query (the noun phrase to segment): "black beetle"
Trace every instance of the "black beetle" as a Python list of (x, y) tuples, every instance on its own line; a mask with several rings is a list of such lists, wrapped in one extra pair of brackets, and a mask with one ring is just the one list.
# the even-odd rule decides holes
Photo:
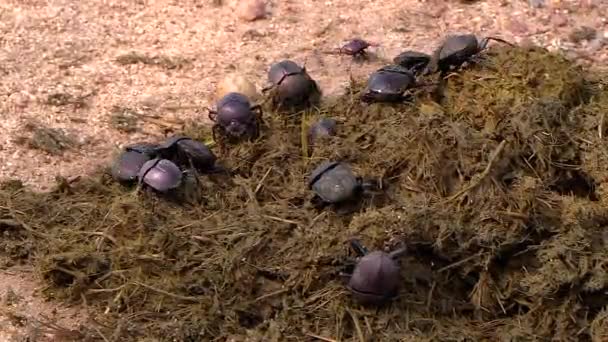
[(112, 165), (111, 172), (112, 177), (117, 181), (123, 183), (130, 183), (136, 181), (139, 172), (144, 163), (152, 159), (156, 156), (158, 145), (147, 143), (138, 143), (125, 147), (123, 152), (118, 157)]
[(214, 141), (220, 137), (226, 137), (231, 140), (254, 139), (258, 137), (259, 133), (260, 125), (262, 121), (262, 111), (260, 105), (251, 105), (249, 98), (243, 94), (235, 92), (230, 92), (220, 99), (217, 103), (216, 110), (209, 110), (209, 118), (215, 123), (212, 128)]
[(336, 135), (336, 129), (337, 123), (335, 119), (329, 118), (322, 118), (318, 120), (318, 121), (311, 125), (308, 131), (308, 141), (310, 145), (314, 145), (317, 139), (323, 137), (327, 137)]
[(159, 147), (159, 154), (164, 158), (171, 160), (181, 167), (186, 168), (192, 167), (198, 171), (203, 173), (215, 170), (216, 157), (206, 144), (186, 136), (173, 136), (168, 139), (162, 144)]
[(364, 180), (354, 174), (350, 166), (346, 163), (338, 161), (325, 161), (315, 168), (310, 175), (308, 186), (315, 194), (313, 201), (320, 200), (322, 205), (329, 204), (340, 204), (345, 202), (349, 202), (353, 203), (359, 199), (358, 195), (379, 190), (382, 188), (380, 183), (373, 180)]
[(432, 56), (418, 51), (407, 50), (401, 53), (395, 57), (393, 59), (394, 64), (399, 65), (414, 72), (415, 74), (425, 69), (428, 64), (431, 60)]
[(324, 202), (333, 204), (352, 199), (361, 191), (362, 180), (353, 173), (349, 165), (336, 161), (325, 161), (312, 171), (309, 182), (309, 188)]
[(443, 73), (447, 72), (452, 68), (458, 68), (464, 63), (470, 60), (486, 48), (490, 40), (494, 40), (512, 46), (513, 44), (503, 39), (496, 37), (485, 37), (480, 42), (474, 34), (459, 34), (457, 35), (448, 35), (440, 46), (436, 50), (433, 54), (431, 62), (425, 73), (435, 72), (437, 69)]
[(360, 57), (367, 57), (366, 49), (371, 46), (377, 45), (359, 38), (354, 38), (342, 46), (338, 51), (341, 54), (352, 56), (355, 58)]
[(416, 78), (413, 72), (399, 65), (388, 65), (377, 70), (369, 76), (366, 87), (360, 99), (364, 102), (396, 102), (404, 100), (406, 91), (416, 86)]
[(405, 247), (400, 248), (390, 253), (386, 253), (382, 251), (376, 251), (370, 252), (357, 240), (351, 240), (351, 248), (355, 251), (359, 258), (351, 275), (347, 287), (351, 292), (355, 300), (364, 305), (382, 305), (398, 296), (400, 280), (400, 267), (397, 259), (407, 252)]
[(268, 73), (268, 79), (271, 85), (263, 89), (263, 93), (274, 88), (273, 101), (275, 105), (285, 106), (294, 108), (315, 103), (320, 95), (320, 90), (315, 80), (313, 80), (307, 72), (305, 66), (301, 67), (291, 60), (283, 60), (271, 66)]
[(143, 183), (155, 190), (162, 193), (178, 188), (181, 184), (182, 180), (182, 172), (176, 164), (169, 160), (165, 159), (156, 158), (146, 162), (140, 170), (138, 176), (140, 185)]

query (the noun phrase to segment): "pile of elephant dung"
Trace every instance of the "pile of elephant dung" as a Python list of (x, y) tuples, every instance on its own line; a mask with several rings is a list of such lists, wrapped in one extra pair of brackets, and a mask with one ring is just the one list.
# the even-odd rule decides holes
[[(435, 91), (417, 89), (412, 103), (363, 105), (358, 98), (364, 80), (354, 81), (344, 96), (327, 100), (319, 110), (305, 112), (301, 123), (265, 110), (266, 127), (259, 140), (234, 146), (219, 156), (220, 163), (235, 171), (235, 176), (205, 176), (191, 184), (198, 190), (187, 193), (185, 204), (114, 184), (107, 172), (74, 181), (61, 180), (54, 192), (34, 193), (14, 181), (3, 184), (0, 194), (1, 265), (33, 263), (48, 286), (44, 292), (54, 300), (84, 302), (99, 314), (81, 334), (100, 339), (128, 341), (148, 337), (157, 340), (310, 341), (497, 340), (544, 339), (598, 341), (608, 338), (608, 311), (605, 307), (608, 287), (608, 207), (605, 203), (607, 154), (603, 143), (608, 102), (607, 79), (583, 70), (561, 56), (536, 48), (490, 48), (484, 61), (449, 75)], [(356, 236), (370, 249), (393, 248), (403, 240), (409, 251), (401, 261), (403, 281), (399, 297), (385, 308), (364, 308), (353, 302), (338, 273), (351, 255), (346, 242)], [(384, 191), (365, 195), (358, 210), (340, 215), (331, 209), (319, 210), (310, 204), (307, 176), (316, 165), (329, 158), (349, 162), (358, 175), (380, 179)], [(338, 120), (338, 135), (308, 147), (305, 132), (310, 121), (326, 115)], [(185, 133), (207, 139), (210, 132), (194, 127)]]

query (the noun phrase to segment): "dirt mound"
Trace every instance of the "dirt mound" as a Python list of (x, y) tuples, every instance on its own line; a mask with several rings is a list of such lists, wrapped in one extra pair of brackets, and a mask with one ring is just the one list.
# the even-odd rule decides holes
[[(399, 105), (362, 105), (357, 98), (363, 84), (355, 80), (344, 97), (329, 100), (320, 109), (306, 112), (301, 123), (266, 111), (266, 128), (258, 141), (231, 147), (219, 160), (237, 174), (233, 177), (219, 175), (188, 179), (193, 186), (177, 195), (184, 204), (114, 184), (106, 171), (89, 178), (72, 181), (60, 180), (57, 189), (49, 193), (32, 193), (15, 181), (4, 184), (0, 193), (0, 264), (34, 263), (48, 286), (46, 293), (55, 300), (82, 301), (100, 313), (81, 336), (125, 341), (145, 337), (182, 341), (223, 340), (287, 341), (318, 340), (396, 341), (409, 340), (494, 340), (546, 339), (599, 341), (608, 338), (606, 301), (608, 288), (608, 208), (605, 204), (606, 154), (602, 144), (608, 107), (607, 79), (590, 74), (562, 57), (538, 48), (498, 48), (488, 51), (485, 61), (448, 76), (432, 94), (421, 89), (412, 103)], [(346, 242), (356, 236), (371, 249), (393, 247), (404, 240), (409, 252), (402, 262), (403, 284), (399, 298), (384, 309), (363, 308), (352, 302), (337, 272), (350, 254)], [(306, 182), (311, 169), (328, 158), (348, 161), (359, 175), (380, 179), (384, 191), (364, 197), (359, 209), (347, 214), (315, 209)], [(339, 134), (312, 148), (305, 143), (307, 123), (320, 116), (331, 116), (339, 121)], [(186, 132), (204, 140), (210, 131), (193, 126)]]

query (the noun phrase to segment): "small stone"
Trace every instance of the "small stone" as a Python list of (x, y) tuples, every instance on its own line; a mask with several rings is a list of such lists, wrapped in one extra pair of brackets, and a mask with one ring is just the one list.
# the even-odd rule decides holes
[(21, 107), (22, 108), (27, 107), (29, 103), (31, 100), (31, 98), (28, 93), (24, 92), (19, 92), (13, 94), (9, 97), (17, 107)]
[(570, 33), (569, 38), (573, 43), (578, 43), (585, 40), (590, 41), (596, 38), (597, 34), (596, 30), (593, 28), (586, 26), (582, 26), (576, 29), (575, 29)]
[(589, 51), (594, 52), (600, 50), (603, 46), (607, 44), (607, 40), (605, 38), (601, 37), (596, 37), (596, 38), (590, 41), (587, 48), (588, 48)]
[(264, 0), (240, 0), (236, 8), (236, 13), (239, 18), (246, 21), (254, 21), (260, 19), (266, 18), (266, 4)]
[(545, 3), (545, 1), (543, 0), (528, 0), (528, 3), (531, 7), (536, 8), (540, 8), (544, 7)]
[(160, 106), (164, 101), (163, 97), (162, 96), (150, 94), (145, 94), (141, 96), (140, 97), (139, 101), (142, 106), (149, 108), (155, 108)]

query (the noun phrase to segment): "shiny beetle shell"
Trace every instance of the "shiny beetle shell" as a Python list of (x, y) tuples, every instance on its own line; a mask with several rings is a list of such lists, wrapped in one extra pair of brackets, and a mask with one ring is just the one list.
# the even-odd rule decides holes
[(230, 136), (240, 138), (246, 135), (255, 136), (257, 132), (256, 114), (252, 109), (249, 99), (243, 94), (233, 92), (226, 95), (218, 101), (217, 106), (216, 125), (222, 128), (222, 130)]
[(360, 186), (358, 178), (354, 174), (348, 165), (340, 162), (324, 162), (315, 169), (311, 174), (311, 178), (309, 185), (315, 194), (324, 201), (330, 203), (336, 203), (348, 200), (353, 198)]
[(117, 181), (123, 183), (127, 183), (136, 181), (139, 172), (144, 163), (152, 159), (156, 153), (157, 145), (145, 143), (139, 143), (133, 145), (127, 146), (112, 165), (111, 172), (112, 177)]
[(443, 72), (447, 71), (451, 67), (459, 67), (465, 62), (470, 60), (470, 58), (476, 55), (487, 47), (489, 41), (492, 40), (512, 46), (515, 45), (499, 37), (486, 37), (480, 40), (473, 34), (459, 34), (457, 35), (448, 35), (438, 49), (434, 52), (431, 65), (428, 71), (436, 71), (437, 68)]
[(217, 106), (218, 115), (217, 116), (217, 122), (221, 125), (225, 127), (229, 126), (234, 121), (241, 123), (247, 124), (255, 120), (255, 116), (251, 109), (251, 104), (247, 96), (240, 93), (233, 92), (229, 93), (218, 101)]
[(202, 171), (206, 171), (213, 168), (217, 159), (217, 158), (209, 148), (203, 143), (199, 141), (191, 139), (185, 139), (178, 142), (178, 159), (182, 165), (186, 165), (190, 162), (196, 170)]
[(356, 38), (349, 41), (344, 45), (340, 48), (340, 52), (352, 56), (364, 53), (364, 50), (371, 46), (372, 45), (368, 42), (364, 40), (359, 38)]
[(411, 70), (420, 70), (426, 67), (430, 61), (432, 57), (430, 55), (417, 51), (407, 50), (394, 57), (393, 62), (395, 64)]
[(332, 136), (336, 135), (336, 129), (337, 123), (335, 119), (329, 118), (322, 118), (309, 127), (308, 133), (309, 143), (313, 145), (318, 138)]
[(366, 102), (395, 102), (403, 99), (405, 91), (414, 86), (416, 81), (414, 74), (410, 71), (397, 65), (382, 68), (371, 74), (369, 78), (365, 89), (362, 96), (362, 100)]
[(365, 305), (380, 305), (397, 296), (400, 282), (400, 268), (398, 263), (392, 258), (390, 254), (380, 251), (374, 251), (362, 257), (357, 264), (351, 276), (348, 286), (353, 295), (354, 299)]
[(286, 80), (283, 79), (285, 75), (294, 75), (298, 74), (303, 73), (304, 69), (296, 63), (290, 60), (284, 60), (279, 62), (272, 65), (269, 70), (268, 74), (268, 78), (269, 82), (275, 85), (278, 85)]
[(166, 192), (180, 186), (182, 179), (182, 172), (177, 165), (169, 160), (156, 158), (146, 162), (142, 167), (138, 175), (139, 181), (160, 192)]
[(313, 94), (317, 89), (316, 83), (308, 74), (305, 69), (301, 67), (294, 62), (289, 60), (285, 60), (272, 65), (268, 73), (268, 81), (276, 87), (276, 100), (287, 105), (298, 106), (304, 104)]
[(215, 164), (217, 158), (208, 147), (208, 146), (201, 142), (185, 136), (173, 136), (163, 143), (160, 148), (166, 150), (166, 159), (172, 159), (180, 165), (187, 167), (193, 166), (197, 170), (202, 172), (211, 169)]
[(472, 34), (464, 34), (462, 35), (451, 35), (447, 36), (439, 51), (438, 57), (440, 64), (459, 64), (471, 56), (479, 52), (480, 49), (479, 42), (476, 36)]

